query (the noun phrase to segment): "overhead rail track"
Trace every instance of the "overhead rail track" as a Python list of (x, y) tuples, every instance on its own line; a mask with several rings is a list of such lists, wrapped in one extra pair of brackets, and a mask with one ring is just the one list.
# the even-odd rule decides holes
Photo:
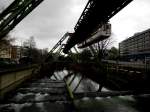
[(64, 35), (57, 43), (50, 51), (49, 53), (53, 53), (58, 47), (58, 46), (62, 45), (62, 43), (67, 37), (72, 35), (72, 33), (67, 33), (69, 32), (65, 33)]
[(68, 40), (64, 50), (64, 53), (67, 53), (73, 46), (82, 42), (86, 39), (90, 37), (92, 33), (93, 33), (100, 28), (101, 28), (102, 25), (107, 23), (109, 20), (111, 18), (116, 14), (122, 9), (129, 4), (132, 0), (99, 0), (89, 0), (85, 8), (76, 25), (74, 29), (75, 31), (71, 38)]
[(32, 11), (42, 2), (45, 0), (13, 0), (15, 1), (11, 3), (0, 15), (0, 39), (7, 35), (14, 27)]
[(46, 56), (45, 62), (47, 62), (51, 57), (54, 52), (57, 53), (58, 53), (59, 57), (61, 53), (64, 48), (65, 44), (64, 45), (64, 41), (72, 35), (72, 33), (66, 32), (63, 36), (54, 46), (49, 52), (47, 58)]

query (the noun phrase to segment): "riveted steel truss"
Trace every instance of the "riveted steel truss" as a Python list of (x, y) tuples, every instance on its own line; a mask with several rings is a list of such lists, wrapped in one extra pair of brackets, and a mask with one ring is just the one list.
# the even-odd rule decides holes
[(13, 0), (15, 1), (11, 3), (0, 15), (0, 39), (7, 35), (20, 21), (24, 18), (34, 9), (44, 0)]
[(60, 45), (62, 45), (63, 42), (67, 37), (72, 35), (72, 33), (67, 33), (69, 32), (65, 33), (64, 35), (57, 43), (50, 51), (49, 53), (53, 53)]

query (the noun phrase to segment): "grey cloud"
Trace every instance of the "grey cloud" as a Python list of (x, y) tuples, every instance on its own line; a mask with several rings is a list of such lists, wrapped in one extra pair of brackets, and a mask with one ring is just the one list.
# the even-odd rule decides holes
[[(23, 34), (24, 38), (26, 38), (30, 36), (34, 36), (39, 42), (41, 44), (37, 46), (42, 47), (52, 47), (63, 35), (67, 31), (73, 31), (74, 26), (76, 23), (88, 0), (46, 0), (41, 4), (30, 14), (18, 25), (17, 26), (11, 34), (16, 37), (20, 38), (22, 38), (17, 36), (21, 36), (21, 32)], [(77, 12), (78, 13), (72, 11), (75, 10), (72, 8), (80, 6)], [(53, 44), (51, 44), (51, 41), (53, 41)]]
[(9, 4), (13, 2), (13, 0), (0, 0), (0, 12), (2, 12), (5, 8), (9, 6)]
[[(21, 39), (27, 38), (31, 36), (34, 36), (37, 41), (39, 47), (47, 47), (52, 48), (57, 41), (61, 38), (66, 31), (68, 31), (72, 32), (75, 25), (88, 0), (43, 0), (45, 1), (41, 4), (30, 14), (12, 31), (11, 35), (12, 35)], [(150, 28), (150, 20), (149, 22), (150, 14), (149, 8), (150, 4), (150, 0), (134, 0), (130, 5), (125, 8), (111, 19), (110, 21), (112, 24), (112, 31), (115, 35), (113, 37), (120, 41), (129, 36), (130, 34), (130, 36), (135, 33), (143, 30), (147, 28)], [(4, 6), (6, 7), (13, 0), (0, 0), (0, 8)]]
[(131, 36), (135, 33), (143, 31), (149, 28), (150, 28), (150, 20), (149, 22), (150, 16), (150, 9), (149, 11), (150, 4), (150, 0), (135, 0), (131, 3), (116, 15), (109, 21), (112, 23), (112, 30), (115, 34), (115, 37), (113, 37), (117, 40), (116, 44), (121, 41)]

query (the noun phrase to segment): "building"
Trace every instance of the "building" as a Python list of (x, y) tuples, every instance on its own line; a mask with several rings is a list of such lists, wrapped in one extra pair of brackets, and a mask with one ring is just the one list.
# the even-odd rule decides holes
[(120, 43), (119, 44), (119, 50), (121, 59), (127, 60), (130, 61), (128, 60), (132, 61), (131, 60), (135, 61), (139, 60), (144, 61), (145, 59), (150, 57), (150, 29), (147, 30), (139, 33), (134, 34), (133, 36), (128, 38)]
[(18, 46), (14, 46), (10, 45), (11, 46), (6, 46), (5, 48), (0, 51), (0, 58), (2, 58), (7, 59), (5, 58), (17, 61), (21, 58), (23, 50), (22, 51), (22, 47)]
[(21, 58), (22, 52), (22, 50), (20, 46), (12, 46), (11, 49), (11, 59), (17, 61)]
[(6, 47), (1, 49), (0, 52), (0, 58), (11, 58), (11, 46), (6, 46)]

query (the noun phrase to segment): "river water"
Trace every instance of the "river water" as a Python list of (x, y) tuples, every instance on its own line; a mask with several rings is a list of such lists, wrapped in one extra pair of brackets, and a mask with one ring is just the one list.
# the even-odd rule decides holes
[[(150, 103), (150, 95), (142, 95), (138, 96), (128, 95), (130, 96), (125, 96), (107, 97), (102, 97), (88, 98), (86, 97), (79, 100), (75, 100), (76, 108), (78, 112), (150, 112), (150, 107), (149, 109)], [(86, 79), (82, 81), (79, 87), (76, 91), (77, 92), (86, 92), (93, 91), (93, 92), (98, 90), (99, 86), (99, 85), (95, 83), (88, 79)], [(81, 78), (81, 77), (79, 74), (75, 79), (73, 83), (71, 85), (71, 89), (73, 90)], [(67, 72), (68, 71), (65, 71), (57, 73), (58, 75), (62, 76), (64, 76), (60, 74), (66, 74)], [(110, 91), (109, 89), (103, 88), (102, 91)], [(71, 79), (73, 76), (69, 79), (71, 80)]]
[(119, 97), (114, 97), (100, 98), (98, 97), (93, 99), (85, 98), (81, 99), (83, 100), (77, 100), (76, 102), (77, 108), (79, 111), (80, 112), (86, 112), (84, 111), (89, 112), (150, 112), (149, 106), (150, 102), (149, 96), (139, 96), (137, 97), (139, 98), (135, 98), (138, 96), (118, 96)]
[[(75, 100), (75, 106), (76, 112), (150, 112), (149, 106), (150, 104), (150, 95), (145, 95), (137, 96), (129, 95), (131, 96), (127, 96), (107, 97), (101, 97), (89, 98), (85, 97), (79, 100)], [(13, 96), (12, 100), (19, 101), (24, 101), (33, 100), (37, 101), (46, 100), (49, 98), (53, 98), (53, 94), (52, 96), (48, 93), (50, 92), (54, 92), (55, 89), (51, 90), (53, 91), (48, 90), (50, 89), (46, 90), (43, 88), (47, 88), (50, 86), (55, 86), (59, 88), (56, 89), (56, 93), (60, 95), (58, 97), (60, 100), (61, 96), (64, 100), (64, 94), (60, 92), (63, 92), (59, 86), (63, 86), (58, 84), (57, 85), (53, 85), (49, 83), (51, 81), (49, 77), (44, 79), (40, 79), (39, 81), (40, 81), (40, 85), (38, 84), (39, 82), (34, 83), (29, 84), (26, 89), (31, 88), (30, 92), (24, 93), (20, 92), (16, 93), (17, 94)], [(9, 104), (0, 104), (0, 112), (66, 112), (65, 110), (66, 104), (64, 104), (60, 102), (54, 103), (50, 103), (46, 102), (44, 103), (41, 102), (37, 103), (29, 103), (17, 104), (13, 103)], [(74, 92), (84, 92), (97, 91), (99, 87), (99, 85), (95, 83), (88, 79), (83, 79), (80, 85), (76, 91)], [(81, 77), (78, 73), (77, 76), (71, 85), (71, 89), (74, 90), (74, 89), (79, 81), (80, 81)], [(69, 72), (67, 71), (63, 71), (61, 72), (57, 72), (53, 73), (59, 78), (57, 79), (63, 79), (63, 77)], [(110, 91), (109, 89), (103, 88), (102, 91)], [(40, 91), (36, 93), (36, 94), (31, 91)], [(67, 80), (70, 81), (73, 76)], [(37, 90), (34, 90), (35, 87), (38, 87)], [(51, 77), (52, 80), (55, 77)], [(55, 97), (58, 95), (54, 95)]]

